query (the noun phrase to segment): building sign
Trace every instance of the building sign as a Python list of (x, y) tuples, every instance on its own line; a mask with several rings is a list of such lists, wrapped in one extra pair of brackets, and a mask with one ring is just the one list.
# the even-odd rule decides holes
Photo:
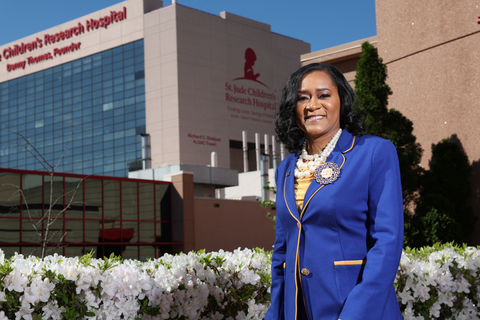
[(244, 76), (237, 78), (225, 83), (225, 99), (228, 103), (227, 108), (231, 117), (244, 120), (249, 120), (272, 124), (275, 110), (276, 112), (277, 91), (269, 89), (269, 87), (258, 79), (261, 75), (255, 72), (253, 68), (256, 60), (256, 55), (253, 49), (247, 48), (245, 53)]
[[(31, 42), (15, 44), (3, 50), (0, 55), (0, 61), (22, 56), (33, 52), (45, 46), (53, 45), (61, 42), (100, 28), (108, 29), (108, 26), (114, 23), (121, 22), (127, 18), (127, 10), (124, 6), (121, 11), (110, 11), (110, 15), (107, 15), (98, 19), (92, 19), (86, 20), (85, 25), (79, 22), (77, 25), (54, 34), (45, 33), (42, 37), (38, 37)], [(57, 57), (70, 52), (78, 50), (81, 46), (81, 42), (72, 42), (71, 44), (55, 48), (50, 52), (39, 55), (32, 55), (27, 57), (23, 61), (12, 63), (7, 63), (6, 67), (8, 72), (19, 69), (25, 69), (26, 66)]]
[(188, 138), (190, 138), (193, 144), (209, 146), (217, 146), (217, 143), (221, 142), (221, 138), (215, 137), (214, 137), (207, 135), (198, 134), (188, 133)]

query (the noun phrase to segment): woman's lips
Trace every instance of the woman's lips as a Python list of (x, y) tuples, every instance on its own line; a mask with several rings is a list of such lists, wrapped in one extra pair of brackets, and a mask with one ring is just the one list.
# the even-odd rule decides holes
[(322, 115), (313, 115), (308, 117), (304, 120), (309, 121), (318, 121), (324, 118), (326, 116)]

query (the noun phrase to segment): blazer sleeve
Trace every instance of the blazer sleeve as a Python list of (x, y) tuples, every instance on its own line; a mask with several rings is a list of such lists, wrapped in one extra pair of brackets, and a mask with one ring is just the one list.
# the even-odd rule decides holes
[[(271, 276), (271, 285), (270, 289), (271, 295), (271, 304), (265, 316), (265, 320), (277, 320), (284, 319), (284, 269), (284, 265), (286, 258), (286, 239), (280, 220), (277, 216), (276, 222), (275, 235), (276, 235), (272, 257)], [(277, 168), (276, 177), (276, 185), (279, 186), (277, 178), (278, 170)]]
[(367, 241), (369, 249), (367, 253), (366, 260), (361, 282), (354, 287), (347, 297), (339, 318), (343, 320), (364, 319), (374, 320), (381, 319), (391, 295), (395, 293), (392, 287), (398, 268), (403, 246), (403, 202), (398, 158), (395, 147), (390, 141), (382, 140), (374, 149), (371, 159), (370, 177), (368, 187), (368, 228)]

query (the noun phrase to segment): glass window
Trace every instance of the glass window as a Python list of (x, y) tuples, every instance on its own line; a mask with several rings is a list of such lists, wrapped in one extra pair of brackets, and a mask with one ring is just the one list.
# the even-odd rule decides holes
[(150, 222), (140, 222), (140, 233), (139, 231), (140, 238), (140, 242), (154, 242), (156, 241), (155, 236), (155, 224)]
[(137, 197), (137, 182), (130, 182), (122, 181), (122, 220), (135, 220), (138, 218)]
[(155, 211), (154, 204), (155, 206), (154, 197), (154, 185), (150, 183), (139, 183), (139, 208), (140, 220), (155, 220)]
[(171, 240), (171, 223), (169, 222), (159, 222), (161, 223), (156, 223), (156, 242), (170, 242)]
[[(45, 156), (54, 159), (53, 151), (59, 152), (63, 151), (64, 142), (52, 141), (53, 133), (69, 136), (66, 130), (78, 125), (81, 130), (83, 139), (105, 134), (111, 134), (119, 140), (115, 144), (124, 144), (123, 137), (132, 133), (127, 131), (145, 120), (134, 122), (133, 116), (135, 102), (144, 100), (144, 88), (143, 39), (109, 50), (76, 60), (26, 76), (0, 83), (0, 108), (3, 121), (1, 129), (24, 132), (30, 139), (43, 142), (37, 145), (38, 148), (49, 148)], [(17, 153), (11, 148), (4, 147), (0, 152), (7, 156), (0, 158), (0, 167), (36, 169), (38, 165), (31, 159), (18, 160)], [(94, 152), (100, 152), (94, 147), (84, 148), (89, 141), (76, 140), (71, 144), (78, 150), (74, 152), (77, 160), (83, 152), (84, 161), (91, 161)], [(126, 176), (126, 172), (118, 169), (124, 165), (118, 164), (117, 169), (109, 167), (109, 173)], [(1, 137), (3, 145), (16, 143), (16, 139), (12, 140)], [(99, 122), (86, 128), (83, 125), (92, 121), (93, 117)], [(98, 125), (104, 117), (111, 118), (105, 121), (105, 129)], [(113, 141), (107, 141), (107, 149), (113, 148)], [(67, 170), (73, 166), (61, 166), (58, 170)], [(122, 116), (129, 113), (126, 119)], [(111, 117), (115, 116), (115, 124)], [(128, 118), (129, 124), (125, 123)]]
[[(120, 205), (121, 204), (120, 199), (120, 182), (115, 180), (104, 180), (104, 218), (109, 220), (114, 219), (120, 219), (120, 214), (121, 210)], [(107, 171), (113, 171), (113, 165), (112, 168), (105, 168), (111, 170), (104, 170)]]
[(113, 108), (113, 102), (107, 102), (109, 103), (104, 103), (103, 106), (103, 111), (105, 111), (112, 110)]
[[(84, 236), (86, 233), (84, 229), (84, 221), (82, 220), (66, 220), (65, 223), (65, 229), (66, 233), (65, 238), (65, 242), (70, 243), (77, 243), (84, 242)], [(82, 211), (82, 215), (83, 217), (83, 213)]]
[[(171, 219), (170, 210), (170, 195), (169, 184), (155, 184), (156, 212), (156, 221), (167, 221)], [(158, 236), (158, 230), (157, 233)]]
[(135, 80), (142, 79), (145, 77), (144, 70), (140, 70), (140, 71), (135, 72)]
[(40, 128), (44, 126), (44, 120), (42, 119), (38, 120), (36, 120), (35, 123), (35, 128)]
[[(2, 172), (0, 175), (0, 217), (20, 217), (20, 213), (21, 199), (19, 189), (21, 186), (20, 180), (21, 178), (19, 174)], [(9, 238), (14, 235), (5, 235), (1, 236), (2, 233), (0, 233), (0, 238)]]

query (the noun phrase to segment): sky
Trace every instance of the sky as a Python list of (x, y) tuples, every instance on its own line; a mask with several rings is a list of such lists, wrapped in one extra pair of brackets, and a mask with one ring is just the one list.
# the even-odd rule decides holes
[[(179, 4), (219, 16), (220, 12), (225, 11), (271, 25), (272, 32), (274, 32), (310, 43), (312, 52), (376, 35), (375, 0), (250, 0), (176, 0)], [(0, 13), (0, 46), (80, 17), (123, 1), (115, 0), (25, 0), (18, 1), (6, 0), (2, 2)], [(171, 5), (172, 0), (164, 0), (164, 6)]]

